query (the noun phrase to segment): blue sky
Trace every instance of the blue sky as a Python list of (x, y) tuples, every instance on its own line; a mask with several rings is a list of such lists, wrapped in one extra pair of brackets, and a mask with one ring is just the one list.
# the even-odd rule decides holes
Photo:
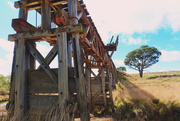
[[(131, 51), (138, 48), (143, 45), (153, 46), (159, 49), (162, 53), (162, 55), (159, 62), (146, 70), (146, 72), (165, 71), (176, 70), (180, 70), (180, 6), (180, 0), (111, 0), (111, 2), (108, 0), (84, 0), (88, 10), (105, 44), (109, 41), (112, 35), (119, 36), (119, 42), (117, 51), (114, 53), (113, 58), (114, 62), (117, 67), (124, 66), (123, 62), (127, 54)], [(10, 74), (12, 61), (13, 51), (13, 42), (8, 42), (7, 40), (8, 34), (14, 34), (15, 32), (11, 26), (12, 19), (18, 18), (18, 14), (19, 10), (14, 8), (13, 5), (16, 0), (2, 0), (0, 6), (0, 17), (1, 15), (0, 24), (0, 74), (6, 75)], [(37, 48), (45, 55), (50, 48), (49, 45), (45, 44), (38, 43)], [(35, 11), (30, 11), (28, 16), (28, 20), (31, 24), (35, 25)], [(137, 73), (137, 72), (127, 67), (127, 72), (130, 73)], [(40, 16), (38, 16), (38, 26), (40, 23)], [(58, 62), (55, 62), (51, 65), (56, 65)]]

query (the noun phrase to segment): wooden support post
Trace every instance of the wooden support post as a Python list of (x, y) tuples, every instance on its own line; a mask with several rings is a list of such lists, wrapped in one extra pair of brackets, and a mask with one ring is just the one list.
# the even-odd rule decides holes
[(101, 73), (102, 87), (103, 93), (104, 105), (106, 109), (107, 107), (107, 103), (106, 96), (105, 87), (106, 89), (105, 82), (105, 70), (106, 69), (102, 68)]
[(27, 75), (26, 58), (26, 52), (25, 39), (21, 38), (20, 37), (17, 41), (16, 56), (16, 61), (15, 59), (16, 64), (16, 68), (15, 72), (16, 70), (15, 83), (15, 117), (17, 121), (23, 120), (22, 119), (25, 114), (27, 110)]
[(88, 100), (89, 104), (89, 108), (91, 108), (91, 97), (92, 99), (91, 94), (91, 68), (87, 67), (86, 70), (86, 74), (87, 88)]
[(26, 21), (27, 21), (28, 9), (27, 7), (23, 6), (21, 6), (19, 10), (19, 18), (21, 18), (25, 20)]
[[(77, 93), (77, 97), (79, 104), (80, 117), (81, 121), (88, 121), (90, 120), (90, 116), (89, 112), (88, 103), (87, 93), (85, 87), (86, 86), (85, 83), (84, 71), (82, 61), (83, 63), (81, 52), (81, 50), (79, 38), (79, 33), (74, 33), (73, 35), (72, 33), (73, 47), (73, 56), (74, 60), (75, 74), (76, 85)], [(72, 17), (71, 21), (71, 25), (76, 25), (78, 24), (78, 20), (76, 19), (77, 15), (77, 0), (68, 0), (68, 8), (69, 16)]]
[(59, 100), (60, 115), (60, 117), (61, 115), (60, 120), (69, 121), (70, 116), (69, 115), (70, 111), (69, 113), (68, 105), (67, 101), (69, 100), (68, 83), (68, 64), (67, 43), (67, 36), (65, 32), (62, 33), (58, 33), (57, 35), (58, 49), (58, 66), (59, 64), (58, 69), (58, 84)]
[(42, 31), (44, 29), (51, 29), (51, 6), (49, 0), (42, 0), (41, 7), (41, 18), (42, 16), (41, 21), (41, 25), (42, 29), (41, 27)]
[(67, 41), (68, 46), (67, 44), (68, 48), (68, 67), (72, 67), (72, 42), (68, 36), (68, 43)]
[[(113, 82), (112, 77), (112, 73), (110, 71), (109, 74), (109, 91), (111, 103), (111, 107), (113, 107), (113, 101), (112, 90), (113, 92), (112, 85), (112, 80)], [(107, 70), (109, 71), (109, 69)]]

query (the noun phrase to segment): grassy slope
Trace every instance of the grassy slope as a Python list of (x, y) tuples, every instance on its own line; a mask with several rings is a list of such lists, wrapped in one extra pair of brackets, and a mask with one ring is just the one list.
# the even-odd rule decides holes
[(114, 115), (118, 120), (126, 120), (164, 120), (171, 120), (175, 121), (180, 119), (180, 72), (170, 72), (146, 73), (144, 74), (144, 78), (139, 78), (138, 74), (129, 75), (123, 72), (118, 72), (118, 77), (119, 81), (117, 86), (117, 90), (113, 92), (114, 99), (114, 103), (116, 106), (116, 111)]

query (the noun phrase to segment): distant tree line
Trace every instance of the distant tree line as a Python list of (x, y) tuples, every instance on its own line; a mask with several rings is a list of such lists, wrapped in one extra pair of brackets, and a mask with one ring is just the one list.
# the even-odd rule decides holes
[(9, 92), (10, 86), (10, 79), (11, 77), (10, 76), (6, 76), (0, 75), (0, 95), (7, 94), (8, 90)]

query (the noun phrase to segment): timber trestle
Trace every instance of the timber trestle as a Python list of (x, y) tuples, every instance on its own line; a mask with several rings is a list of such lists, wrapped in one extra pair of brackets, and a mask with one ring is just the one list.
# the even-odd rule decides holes
[[(118, 40), (118, 36), (115, 43), (112, 43), (113, 37), (110, 43), (105, 46), (89, 14), (83, 1), (73, 0), (21, 0), (14, 3), (14, 7), (19, 8), (19, 18), (12, 20), (12, 26), (17, 33), (8, 36), (8, 40), (15, 42), (12, 70), (9, 102), (6, 107), (8, 111), (8, 120), (23, 121), (68, 121), (72, 120), (76, 117), (80, 117), (81, 121), (89, 121), (90, 117), (89, 114), (93, 106), (105, 106), (106, 108), (113, 107), (113, 103), (112, 90), (114, 89), (116, 80), (116, 68), (111, 58), (114, 52), (117, 48)], [(28, 11), (34, 10), (41, 15), (41, 27), (36, 27), (27, 22)], [(46, 57), (43, 57), (36, 47), (36, 42), (44, 41), (50, 44), (52, 48), (49, 52)], [(57, 68), (51, 68), (50, 64), (57, 56)], [(52, 29), (51, 25), (53, 22), (57, 27)], [(36, 66), (36, 60), (39, 63), (39, 67)]]

